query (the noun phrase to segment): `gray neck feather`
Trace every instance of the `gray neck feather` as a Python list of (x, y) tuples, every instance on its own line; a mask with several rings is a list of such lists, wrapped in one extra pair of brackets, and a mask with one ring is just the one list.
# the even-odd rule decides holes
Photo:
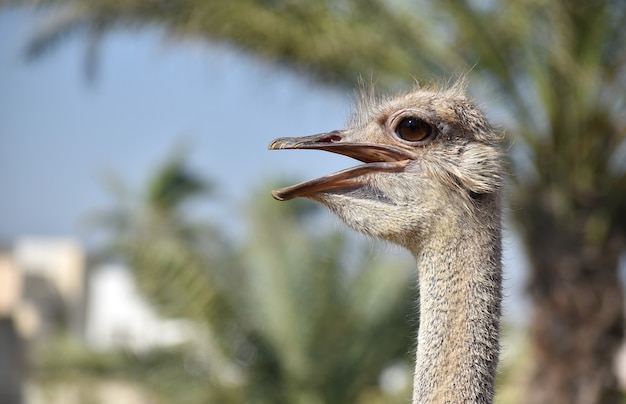
[(417, 260), (420, 286), (420, 320), (413, 397), (413, 403), (493, 403), (495, 377), (499, 351), (499, 326), (501, 310), (501, 227), (497, 200), (470, 213), (442, 219), (438, 226), (431, 229), (428, 235), (413, 252)]

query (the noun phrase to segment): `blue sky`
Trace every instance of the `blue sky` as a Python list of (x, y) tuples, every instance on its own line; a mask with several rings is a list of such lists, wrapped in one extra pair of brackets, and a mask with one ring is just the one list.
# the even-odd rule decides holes
[(305, 77), (222, 45), (193, 42), (168, 41), (160, 30), (119, 31), (107, 36), (102, 44), (98, 74), (95, 82), (89, 84), (84, 75), (85, 40), (78, 35), (70, 38), (37, 60), (25, 61), (24, 50), (42, 16), (32, 11), (5, 9), (0, 11), (0, 190), (0, 240), (7, 242), (20, 235), (33, 234), (85, 236), (80, 220), (88, 213), (112, 203), (102, 185), (104, 173), (114, 173), (137, 187), (180, 141), (191, 146), (190, 160), (194, 168), (217, 183), (222, 209), (232, 209), (217, 216), (238, 218), (236, 207), (250, 191), (257, 190), (263, 182), (280, 174), (303, 178), (325, 174), (352, 164), (346, 160), (320, 152), (311, 159), (307, 153), (269, 152), (266, 146), (274, 137), (311, 134), (341, 127), (349, 116), (351, 93), (330, 88)]

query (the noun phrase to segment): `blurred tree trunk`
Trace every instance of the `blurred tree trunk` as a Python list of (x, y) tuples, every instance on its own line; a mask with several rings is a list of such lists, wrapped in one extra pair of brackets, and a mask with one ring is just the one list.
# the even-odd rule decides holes
[[(621, 402), (613, 366), (616, 354), (624, 336), (624, 305), (622, 289), (618, 275), (619, 247), (612, 239), (603, 245), (593, 246), (584, 240), (584, 230), (570, 231), (549, 223), (551, 218), (538, 215), (531, 219), (536, 223), (546, 219), (543, 226), (526, 226), (524, 237), (529, 249), (532, 268), (528, 292), (532, 296), (533, 306), (530, 334), (534, 358), (526, 396), (524, 402), (541, 404), (564, 403), (616, 403)], [(527, 211), (520, 216), (532, 215)]]
[(24, 354), (23, 343), (17, 332), (15, 322), (12, 317), (0, 317), (0, 403), (7, 404), (20, 404), (24, 402), (22, 393), (24, 374)]

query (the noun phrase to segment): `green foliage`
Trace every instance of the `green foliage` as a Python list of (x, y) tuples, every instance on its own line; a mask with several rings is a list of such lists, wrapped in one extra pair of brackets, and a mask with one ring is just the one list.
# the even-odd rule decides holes
[(71, 388), (78, 391), (78, 402), (93, 403), (100, 403), (103, 386), (107, 382), (111, 385), (119, 384), (134, 389), (140, 396), (148, 398), (149, 402), (166, 403), (172, 402), (181, 403), (193, 403), (216, 402), (221, 396), (205, 387), (205, 375), (193, 367), (194, 351), (187, 346), (169, 350), (150, 351), (140, 354), (120, 351), (94, 352), (66, 335), (59, 335), (37, 347), (34, 357), (33, 376), (44, 392), (50, 402), (62, 402), (58, 394), (59, 390)]
[(202, 193), (208, 191), (208, 184), (207, 184), (187, 169), (184, 164), (184, 156), (175, 156), (162, 168), (158, 176), (155, 177), (150, 185), (148, 198), (150, 205), (154, 207), (165, 214), (167, 214), (177, 208), (187, 199)]
[[(374, 74), (378, 82), (391, 85), (400, 77), (407, 78), (419, 71), (441, 72), (459, 65), (461, 60), (424, 27), (425, 20), (416, 23), (415, 18), (422, 14), (410, 3), (393, 7), (387, 2), (366, 0), (334, 1), (291, 1), (287, 0), (267, 1), (241, 0), (222, 1), (178, 0), (164, 2), (157, 0), (114, 1), (102, 0), (85, 2), (78, 0), (5, 0), (4, 4), (35, 4), (41, 7), (54, 7), (56, 17), (40, 29), (31, 42), (26, 54), (30, 57), (38, 57), (53, 48), (69, 35), (81, 33), (90, 40), (90, 56), (95, 56), (98, 42), (107, 31), (117, 28), (156, 26), (165, 27), (170, 35), (177, 37), (189, 37), (216, 38), (277, 61), (312, 72), (328, 81), (350, 83), (362, 75)], [(444, 66), (433, 62), (437, 62), (446, 61)]]
[[(205, 181), (188, 168), (182, 154), (166, 161), (149, 181), (145, 193), (118, 192), (118, 200), (113, 208), (98, 216), (99, 223), (107, 229), (112, 243), (106, 258), (117, 257), (127, 263), (133, 272), (140, 290), (165, 316), (192, 319), (199, 330), (197, 343), (167, 353), (153, 352), (133, 359), (116, 354), (112, 356), (78, 357), (75, 366), (92, 375), (101, 373), (113, 377), (126, 377), (176, 402), (267, 403), (302, 403), (389, 402), (395, 399), (406, 400), (410, 390), (408, 382), (401, 391), (384, 392), (379, 385), (379, 376), (389, 366), (405, 363), (406, 379), (410, 380), (413, 341), (416, 313), (412, 262), (382, 260), (344, 234), (324, 228), (309, 230), (319, 222), (319, 208), (306, 200), (282, 205), (271, 198), (267, 186), (258, 194), (252, 194), (245, 210), (249, 216), (249, 236), (240, 247), (234, 247), (221, 236), (219, 231), (182, 209), (192, 198), (207, 197)], [(187, 376), (187, 387), (179, 393), (167, 380), (179, 380)], [(48, 364), (50, 370), (57, 366), (51, 360)]]

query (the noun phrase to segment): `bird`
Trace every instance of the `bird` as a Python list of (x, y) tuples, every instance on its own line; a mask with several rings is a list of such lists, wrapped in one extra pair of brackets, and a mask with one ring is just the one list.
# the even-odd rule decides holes
[(370, 91), (361, 91), (347, 128), (304, 137), (285, 137), (272, 140), (269, 150), (312, 149), (341, 154), (359, 160), (362, 164), (322, 177), (272, 191), (273, 198), (281, 201), (304, 197), (323, 204), (357, 232), (392, 242), (409, 250), (416, 260), (419, 295), (419, 316), (412, 398), (412, 403), (493, 403), (496, 373), (498, 367), (502, 292), (502, 233), (501, 220), (503, 184), (505, 180), (504, 153), (501, 149), (502, 133), (490, 124), (478, 103), (467, 95), (467, 80), (462, 79), (447, 85), (418, 86), (394, 95), (375, 95)]

